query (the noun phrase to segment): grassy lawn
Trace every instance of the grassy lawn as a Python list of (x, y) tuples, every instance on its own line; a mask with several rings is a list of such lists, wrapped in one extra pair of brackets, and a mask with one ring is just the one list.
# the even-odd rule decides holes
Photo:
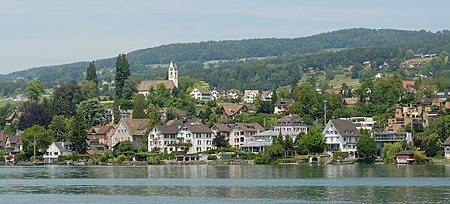
[(6, 106), (6, 104), (10, 103), (12, 105), (19, 103), (20, 102), (9, 100), (0, 100), (0, 107), (2, 107)]
[(344, 74), (337, 74), (333, 80), (329, 81), (329, 84), (335, 88), (335, 89), (340, 88), (343, 83), (345, 83), (351, 87), (354, 88), (359, 86), (360, 85), (359, 80), (360, 79), (356, 79), (346, 78)]
[(450, 159), (447, 159), (443, 157), (434, 157), (433, 160), (434, 164), (438, 164), (449, 165), (450, 163)]

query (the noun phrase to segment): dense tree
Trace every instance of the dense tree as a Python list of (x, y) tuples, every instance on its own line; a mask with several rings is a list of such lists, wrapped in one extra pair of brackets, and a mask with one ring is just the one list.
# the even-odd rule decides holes
[(46, 127), (50, 122), (52, 118), (50, 114), (38, 104), (34, 102), (24, 103), (24, 113), (20, 119), (19, 122), (19, 129), (22, 130), (33, 126), (34, 125), (38, 125)]
[(145, 99), (144, 95), (140, 94), (136, 94), (134, 98), (133, 116), (134, 119), (144, 119), (148, 118), (148, 116), (144, 111), (147, 107), (147, 103)]
[(256, 111), (257, 113), (272, 114), (274, 109), (272, 104), (271, 101), (267, 101), (257, 100), (256, 102), (255, 100)]
[(83, 121), (83, 119), (79, 116), (75, 116), (73, 123), (72, 121), (69, 128), (68, 141), (72, 142), (72, 145), (74, 149), (77, 153), (84, 153), (88, 150), (87, 137), (86, 127)]
[(396, 154), (402, 151), (403, 150), (402, 145), (401, 143), (385, 143), (382, 152), (383, 162), (388, 164), (390, 163), (394, 163), (395, 161)]
[(45, 127), (37, 125), (33, 125), (32, 127), (25, 129), (24, 133), (22, 135), (22, 142), (25, 153), (28, 157), (30, 157), (34, 155), (34, 150), (36, 150), (36, 156), (43, 155), (49, 146), (53, 141), (54, 139), (51, 132), (45, 129)]
[(97, 99), (89, 99), (89, 100), (81, 102), (78, 107), (77, 112), (77, 113), (82, 120), (84, 124), (83, 126), (87, 128), (94, 126), (97, 126), (104, 125), (106, 121), (105, 115), (105, 111), (103, 107), (99, 102)]
[(30, 95), (30, 99), (33, 101), (38, 102), (40, 97), (41, 97), (44, 90), (44, 86), (40, 81), (36, 81), (34, 82), (29, 82), (27, 88), (28, 91)]
[(87, 68), (86, 73), (86, 79), (84, 80), (89, 81), (90, 81), (97, 85), (98, 84), (98, 80), (96, 70), (96, 68), (93, 60), (92, 62), (90, 62)]
[(324, 138), (322, 134), (319, 129), (314, 128), (310, 128), (312, 129), (309, 129), (307, 134), (303, 135), (298, 142), (297, 145), (303, 152), (308, 153), (320, 153), (324, 152), (326, 146)]
[(426, 155), (433, 157), (436, 156), (443, 156), (441, 155), (437, 155), (438, 152), (442, 150), (442, 142), (439, 135), (435, 133), (429, 135), (426, 143), (424, 147), (424, 148)]
[(151, 129), (156, 125), (161, 123), (161, 120), (159, 112), (159, 107), (158, 107), (153, 104), (149, 104), (147, 109), (147, 113), (149, 121), (149, 122), (148, 126), (150, 130)]
[(98, 87), (97, 89), (97, 84), (96, 84), (92, 81), (84, 80), (86, 81), (83, 81), (80, 87), (81, 94), (83, 98), (88, 99), (97, 97)]
[(213, 146), (219, 148), (224, 148), (228, 146), (229, 146), (228, 140), (224, 137), (226, 136), (222, 134), (218, 134), (217, 136), (213, 138), (212, 143)]
[(123, 141), (118, 145), (117, 152), (118, 150), (118, 154), (122, 154), (127, 153), (134, 152), (134, 148), (135, 149), (133, 145), (130, 141)]
[(125, 99), (131, 99), (133, 95), (133, 94), (137, 93), (137, 85), (138, 85), (140, 81), (136, 78), (132, 77), (129, 77), (129, 78), (125, 80), (125, 84), (123, 90), (123, 95)]
[(120, 99), (126, 98), (124, 94), (124, 89), (126, 80), (128, 79), (131, 74), (128, 61), (125, 54), (121, 54), (117, 57), (116, 66), (115, 64), (116, 69), (115, 84), (116, 84), (115, 88), (116, 92), (116, 96), (119, 100)]
[(48, 127), (49, 129), (53, 131), (53, 136), (55, 139), (55, 141), (59, 142), (64, 141), (68, 133), (67, 127), (66, 125), (64, 116), (61, 115), (57, 116), (54, 116)]
[(55, 90), (52, 96), (52, 103), (55, 116), (56, 115), (63, 115), (66, 117), (74, 116), (76, 114), (77, 104), (84, 100), (80, 90), (80, 87), (74, 84), (65, 84), (55, 89)]
[(358, 157), (362, 162), (367, 163), (372, 163), (375, 161), (377, 152), (377, 145), (374, 139), (370, 137), (367, 131), (363, 130), (362, 132), (361, 130), (362, 137), (358, 140), (357, 145), (357, 151)]

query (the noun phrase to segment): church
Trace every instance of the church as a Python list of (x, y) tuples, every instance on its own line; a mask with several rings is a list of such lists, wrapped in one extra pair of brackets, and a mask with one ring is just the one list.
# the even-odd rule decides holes
[(174, 87), (178, 88), (178, 73), (177, 66), (175, 61), (171, 61), (168, 70), (168, 80), (152, 80), (142, 81), (142, 82), (138, 84), (137, 89), (138, 93), (147, 96), (151, 89), (155, 90), (159, 84), (164, 84), (166, 88), (171, 89), (176, 88)]

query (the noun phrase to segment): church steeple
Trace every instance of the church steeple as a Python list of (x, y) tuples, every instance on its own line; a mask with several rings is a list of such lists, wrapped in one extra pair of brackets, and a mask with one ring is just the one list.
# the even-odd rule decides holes
[(168, 69), (168, 80), (169, 80), (173, 81), (174, 85), (178, 88), (178, 73), (177, 66), (175, 61), (171, 61)]

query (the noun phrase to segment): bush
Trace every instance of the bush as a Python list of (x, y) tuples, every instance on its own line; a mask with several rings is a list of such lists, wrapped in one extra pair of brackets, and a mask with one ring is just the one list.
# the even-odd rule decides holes
[(127, 157), (126, 156), (122, 154), (123, 155), (119, 155), (113, 162), (115, 164), (122, 164), (126, 159), (127, 161)]
[(418, 164), (425, 164), (426, 162), (426, 156), (422, 153), (418, 151), (417, 150), (414, 154), (415, 163)]
[(284, 158), (282, 159), (278, 159), (278, 162), (281, 163), (298, 163), (298, 161), (294, 158)]
[(350, 155), (349, 154), (348, 152), (332, 152), (334, 160), (335, 159), (342, 158), (346, 158)]
[(25, 161), (25, 152), (21, 151), (20, 153), (15, 155), (14, 157), (14, 161), (17, 162)]
[(148, 157), (147, 159), (147, 163), (150, 165), (158, 165), (163, 163), (162, 160), (163, 160), (161, 156), (151, 156), (153, 157)]
[(217, 156), (215, 155), (209, 155), (207, 158), (207, 160), (217, 160)]

